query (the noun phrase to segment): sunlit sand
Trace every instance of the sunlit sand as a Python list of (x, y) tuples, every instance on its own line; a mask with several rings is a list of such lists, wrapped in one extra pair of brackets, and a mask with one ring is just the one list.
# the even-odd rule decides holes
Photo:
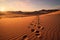
[[(40, 21), (39, 19), (40, 23), (40, 26), (37, 30), (38, 23), (37, 25), (38, 20), (37, 19), (37, 15), (31, 16), (21, 17), (17, 17), (7, 16), (6, 14), (6, 17), (2, 17), (0, 20), (0, 33), (1, 31), (0, 35), (1, 35), (0, 39), (3, 40), (21, 40), (26, 33), (27, 37), (24, 39), (22, 40), (31, 40), (29, 39), (33, 40), (37, 39), (35, 40), (41, 40), (39, 39), (44, 40), (46, 39), (47, 40), (57, 39), (55, 40), (59, 39), (58, 40), (60, 39), (59, 36), (60, 38), (59, 34), (60, 36), (59, 32), (60, 28), (59, 30), (60, 26), (59, 23), (60, 25), (60, 18), (59, 20), (60, 16), (60, 11), (56, 11), (58, 12), (53, 12), (48, 14), (40, 15), (39, 16)], [(31, 28), (32, 30), (34, 27), (35, 30), (31, 32)], [(32, 24), (31, 25), (31, 23), (32, 23)], [(36, 31), (37, 31), (37, 32), (36, 33)], [(35, 36), (35, 34), (36, 34), (36, 35)], [(37, 37), (37, 35), (38, 35), (38, 36)], [(57, 35), (58, 35), (58, 36), (57, 37)]]

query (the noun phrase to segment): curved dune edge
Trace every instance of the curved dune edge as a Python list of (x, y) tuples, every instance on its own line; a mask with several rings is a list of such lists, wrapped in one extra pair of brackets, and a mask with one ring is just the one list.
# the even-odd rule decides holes
[(55, 11), (57, 12), (54, 12), (46, 14), (41, 15), (39, 16), (44, 16), (53, 15), (57, 15), (55, 14), (60, 15), (60, 11)]

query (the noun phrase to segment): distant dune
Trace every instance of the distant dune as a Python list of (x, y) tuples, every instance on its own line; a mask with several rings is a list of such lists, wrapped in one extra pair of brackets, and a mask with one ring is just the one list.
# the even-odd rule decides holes
[(38, 15), (47, 14), (53, 12), (60, 11), (60, 10), (56, 9), (50, 10), (43, 10), (45, 9), (37, 11), (32, 12), (28, 12), (16, 11), (12, 11), (4, 12), (0, 12), (0, 19), (1, 17), (3, 18), (10, 17), (8, 18), (20, 17), (24, 17), (31, 16), (35, 15), (33, 16)]

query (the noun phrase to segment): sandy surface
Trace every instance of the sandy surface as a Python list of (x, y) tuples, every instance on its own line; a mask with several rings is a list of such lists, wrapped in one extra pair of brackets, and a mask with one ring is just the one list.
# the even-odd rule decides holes
[[(34, 25), (38, 25), (36, 24), (37, 22), (37, 16), (24, 17), (10, 18), (4, 18), (0, 19), (0, 40), (21, 40), (20, 37), (21, 39), (23, 35), (27, 34), (29, 36), (30, 40), (60, 40), (59, 36), (60, 38), (60, 11), (56, 12), (53, 12), (48, 14), (40, 15), (39, 17), (40, 21), (39, 19), (41, 27), (44, 27), (44, 29), (42, 30), (39, 29), (39, 30), (42, 34), (41, 33), (42, 38), (37, 38), (34, 34), (36, 33), (33, 33), (29, 30), (34, 27), (36, 30), (37, 26), (35, 27), (36, 26), (32, 26), (29, 24), (33, 23)], [(31, 28), (27, 28), (30, 26), (31, 26)], [(32, 36), (33, 34), (34, 36), (35, 37)], [(32, 21), (33, 21), (34, 22), (32, 22)], [(27, 39), (26, 38), (26, 40), (27, 40)]]

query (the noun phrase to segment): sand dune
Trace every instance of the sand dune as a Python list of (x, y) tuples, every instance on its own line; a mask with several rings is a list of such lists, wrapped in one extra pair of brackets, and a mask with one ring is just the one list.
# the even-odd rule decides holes
[[(38, 16), (33, 16), (25, 17), (11, 18), (4, 18), (0, 19), (0, 40), (22, 40), (22, 39), (24, 35), (27, 35), (27, 38), (24, 40), (60, 40), (60, 11), (56, 11), (58, 12), (53, 12), (48, 14), (40, 15), (39, 16), (39, 21), (40, 25), (39, 23), (40, 27), (41, 27), (45, 28), (43, 30), (41, 29), (37, 29), (38, 25)], [(31, 29), (36, 29), (33, 31), (38, 30), (40, 35), (41, 35), (41, 37), (37, 37), (35, 34), (37, 33), (35, 32), (31, 32)]]

